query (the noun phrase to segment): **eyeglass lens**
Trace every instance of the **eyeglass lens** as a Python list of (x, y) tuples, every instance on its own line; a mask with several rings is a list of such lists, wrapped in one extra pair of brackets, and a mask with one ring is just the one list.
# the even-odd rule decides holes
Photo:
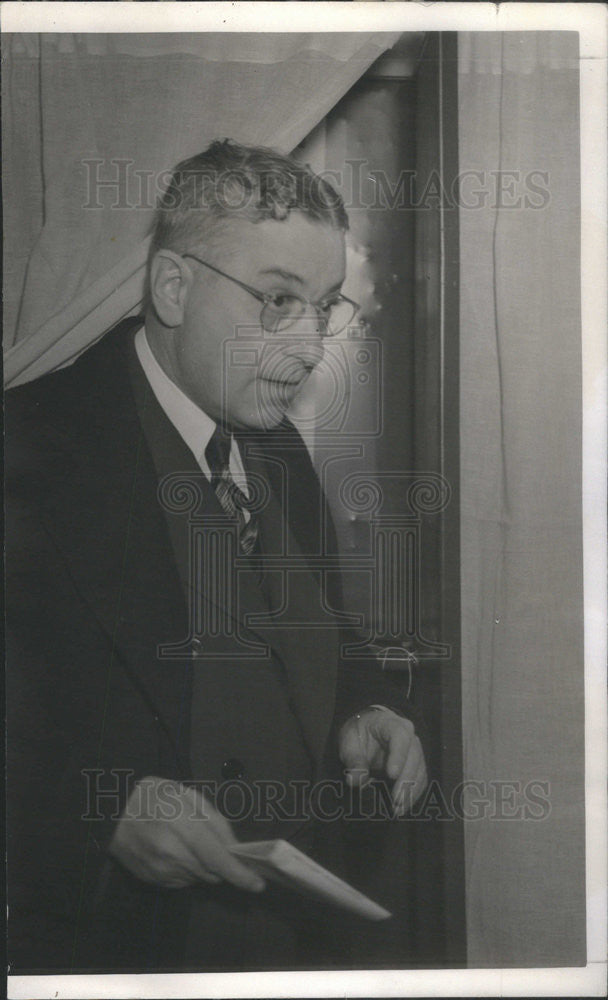
[[(300, 299), (289, 296), (282, 296), (280, 300), (270, 301), (265, 304), (261, 314), (261, 321), (264, 328), (267, 332), (275, 333), (286, 329), (303, 317), (310, 308)], [(352, 320), (356, 311), (356, 307), (348, 301), (340, 299), (325, 309), (316, 309), (316, 317), (325, 335), (334, 336), (343, 330)]]

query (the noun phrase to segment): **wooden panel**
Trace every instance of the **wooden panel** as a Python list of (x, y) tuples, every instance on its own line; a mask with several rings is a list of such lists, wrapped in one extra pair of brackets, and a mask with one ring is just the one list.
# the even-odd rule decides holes
[[(457, 42), (455, 33), (429, 34), (418, 72), (416, 202), (415, 429), (415, 467), (421, 472), (439, 473), (449, 484), (452, 499), (443, 514), (428, 517), (423, 525), (421, 589), (421, 624), (425, 639), (449, 645), (449, 656), (421, 663), (419, 687), (430, 732), (432, 776), (437, 780), (444, 800), (450, 806), (452, 794), (462, 780), (461, 686), (460, 665), (459, 478), (459, 363), (458, 292), (459, 274), (458, 211), (452, 192), (458, 171), (457, 123)], [(443, 928), (447, 964), (452, 967), (465, 962), (463, 829), (460, 820), (452, 814), (453, 819), (427, 823), (421, 831), (427, 846), (418, 869), (420, 881), (442, 878), (443, 902), (437, 917)], [(433, 841), (434, 851), (428, 851), (428, 837)]]

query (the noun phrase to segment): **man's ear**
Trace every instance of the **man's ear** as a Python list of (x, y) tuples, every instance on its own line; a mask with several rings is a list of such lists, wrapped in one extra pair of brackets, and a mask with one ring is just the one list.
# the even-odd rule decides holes
[(150, 299), (159, 318), (164, 325), (170, 328), (174, 328), (180, 326), (183, 320), (185, 302), (192, 282), (192, 273), (185, 260), (177, 254), (169, 250), (161, 249), (155, 255), (150, 265), (149, 288)]

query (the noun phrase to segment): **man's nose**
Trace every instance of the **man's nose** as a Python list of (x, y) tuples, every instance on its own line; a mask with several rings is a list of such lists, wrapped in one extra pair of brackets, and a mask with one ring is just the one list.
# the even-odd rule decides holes
[(324, 354), (324, 339), (326, 335), (326, 325), (314, 309), (294, 322), (284, 333), (285, 342), (283, 348), (283, 354), (298, 359), (309, 368), (313, 368), (320, 363)]

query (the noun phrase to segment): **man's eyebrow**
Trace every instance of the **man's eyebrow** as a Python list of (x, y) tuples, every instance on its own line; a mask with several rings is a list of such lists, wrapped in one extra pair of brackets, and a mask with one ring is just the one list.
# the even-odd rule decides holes
[(268, 275), (280, 277), (287, 281), (294, 281), (300, 285), (304, 285), (304, 281), (300, 276), (293, 272), (287, 271), (279, 267), (275, 267), (273, 268), (269, 268), (261, 271), (259, 275)]
[[(303, 287), (305, 283), (301, 277), (294, 272), (287, 271), (284, 269), (277, 267), (265, 269), (260, 272), (261, 277), (267, 275), (280, 277), (287, 281), (294, 281)], [(343, 280), (333, 285), (323, 297), (324, 300), (335, 293), (340, 291), (343, 283)]]

